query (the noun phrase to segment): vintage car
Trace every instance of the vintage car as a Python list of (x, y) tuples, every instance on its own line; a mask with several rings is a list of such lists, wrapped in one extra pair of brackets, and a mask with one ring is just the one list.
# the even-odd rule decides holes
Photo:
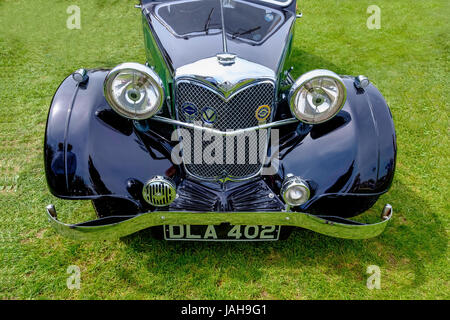
[(55, 93), (49, 113), (45, 138), (45, 168), (49, 189), (54, 196), (62, 199), (91, 201), (98, 216), (97, 220), (71, 225), (59, 222), (54, 205), (47, 206), (47, 216), (52, 226), (62, 235), (78, 240), (115, 239), (146, 229), (149, 235), (169, 240), (248, 241), (266, 241), (286, 239), (295, 227), (307, 229), (330, 236), (351, 239), (362, 239), (376, 236), (383, 232), (392, 215), (392, 206), (385, 205), (379, 221), (369, 225), (348, 219), (369, 210), (392, 185), (396, 160), (396, 136), (391, 112), (384, 98), (365, 76), (338, 75), (332, 71), (320, 69), (308, 71), (295, 80), (291, 74), (296, 65), (291, 56), (296, 20), (301, 17), (293, 0), (143, 0), (136, 6), (142, 13), (143, 31), (146, 53), (145, 64), (126, 62), (112, 69), (79, 69), (66, 78)]

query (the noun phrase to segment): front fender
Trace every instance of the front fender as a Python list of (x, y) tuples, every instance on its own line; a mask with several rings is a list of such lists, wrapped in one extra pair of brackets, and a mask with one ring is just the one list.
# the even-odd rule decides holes
[(117, 115), (106, 102), (103, 92), (103, 82), (109, 70), (92, 70), (87, 73), (89, 77), (86, 83), (79, 84), (71, 76), (65, 79), (58, 89), (52, 101), (48, 117), (45, 138), (45, 148), (44, 152), (46, 177), (51, 193), (58, 197), (68, 199), (95, 199), (106, 196), (129, 200), (142, 207), (139, 194), (139, 187), (134, 186), (136, 181), (144, 182), (154, 175), (165, 175), (170, 176), (173, 171), (173, 166), (170, 160), (170, 151), (165, 148), (165, 144), (156, 136), (143, 142), (143, 138), (136, 129), (132, 121)]
[(394, 175), (397, 151), (395, 130), (392, 115), (386, 102), (376, 87), (372, 84), (364, 89), (355, 88), (353, 77), (343, 77), (348, 92), (347, 101), (341, 112), (329, 122), (314, 126), (308, 134), (300, 139), (296, 146), (291, 147), (281, 153), (280, 175), (282, 179), (289, 173), (299, 176), (310, 182), (313, 196), (302, 208), (304, 210), (326, 198), (347, 196), (355, 199), (359, 197), (378, 197), (390, 188)]
[[(57, 197), (68, 199), (95, 199), (107, 197), (129, 200), (137, 206), (140, 212), (148, 209), (141, 193), (143, 182), (156, 175), (180, 176), (180, 168), (172, 164), (167, 141), (159, 135), (148, 132), (144, 135), (137, 130), (132, 121), (119, 116), (110, 107), (103, 96), (103, 82), (109, 70), (94, 70), (88, 72), (89, 80), (81, 85), (69, 77), (59, 87), (52, 102), (48, 118), (45, 141), (45, 170), (50, 191)], [(283, 181), (288, 172), (301, 177), (310, 183), (312, 198), (299, 209), (308, 212), (321, 211), (313, 208), (325, 202), (329, 208), (337, 204), (329, 199), (338, 199), (339, 205), (350, 202), (359, 208), (348, 210), (354, 213), (358, 212), (389, 189), (393, 179), (396, 159), (396, 139), (394, 126), (390, 110), (380, 92), (372, 85), (363, 90), (354, 86), (353, 78), (347, 77), (343, 79), (348, 92), (347, 102), (341, 112), (329, 122), (315, 126), (305, 135), (301, 134), (280, 152), (280, 169), (276, 180)], [(357, 204), (358, 199), (363, 199), (363, 204)]]

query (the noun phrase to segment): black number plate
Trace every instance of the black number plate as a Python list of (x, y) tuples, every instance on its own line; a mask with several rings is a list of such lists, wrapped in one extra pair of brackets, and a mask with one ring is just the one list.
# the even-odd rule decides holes
[(279, 239), (281, 227), (279, 226), (266, 226), (248, 225), (244, 226), (226, 225), (221, 225), (217, 226), (213, 225), (207, 225), (203, 226), (195, 225), (166, 225), (164, 228), (164, 239), (174, 241), (174, 240), (183, 241), (276, 241)]

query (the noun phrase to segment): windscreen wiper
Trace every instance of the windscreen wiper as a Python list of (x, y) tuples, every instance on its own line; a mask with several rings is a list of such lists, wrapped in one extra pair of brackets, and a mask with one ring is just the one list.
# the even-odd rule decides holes
[(212, 17), (213, 11), (214, 13), (215, 8), (212, 8), (210, 12), (207, 20), (205, 24), (204, 30), (207, 35), (209, 33), (209, 29)]
[(237, 37), (237, 36), (241, 36), (253, 33), (254, 32), (261, 29), (261, 26), (257, 26), (259, 27), (255, 27), (251, 29), (239, 32), (237, 32), (233, 33), (232, 37), (233, 39)]

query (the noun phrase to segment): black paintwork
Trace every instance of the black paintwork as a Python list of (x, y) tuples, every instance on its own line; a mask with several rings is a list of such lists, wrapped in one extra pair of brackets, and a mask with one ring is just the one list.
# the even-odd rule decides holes
[[(133, 214), (155, 210), (142, 199), (142, 185), (156, 174), (171, 177), (179, 187), (180, 198), (170, 206), (174, 210), (260, 211), (281, 210), (283, 206), (278, 197), (282, 182), (289, 172), (308, 181), (311, 188), (311, 200), (297, 210), (327, 215), (353, 216), (372, 206), (380, 195), (388, 190), (393, 180), (396, 158), (396, 137), (391, 113), (383, 97), (372, 84), (364, 90), (355, 88), (353, 77), (343, 78), (348, 92), (347, 103), (338, 115), (326, 123), (313, 126), (300, 123), (280, 127), (280, 162), (277, 174), (239, 183), (217, 184), (188, 180), (182, 167), (172, 164), (170, 154), (176, 142), (169, 141), (174, 127), (152, 120), (134, 122), (120, 116), (111, 109), (103, 94), (103, 82), (109, 70), (90, 70), (88, 82), (79, 84), (69, 77), (61, 84), (54, 97), (49, 113), (45, 139), (45, 170), (50, 191), (59, 198), (93, 200), (99, 216)], [(144, 27), (150, 28), (170, 69), (213, 56), (222, 51), (221, 33), (212, 29), (218, 27), (218, 0), (208, 0), (208, 6), (196, 8), (196, 14), (184, 13), (192, 18), (170, 29), (153, 15), (159, 4), (172, 1), (143, 1)], [(265, 4), (285, 18), (268, 37), (262, 36), (261, 41), (248, 41), (250, 33), (236, 35), (237, 27), (243, 23), (242, 17), (227, 11), (227, 29), (230, 50), (243, 58), (280, 71), (292, 39), (292, 28), (295, 17), (295, 1), (287, 8)], [(275, 121), (292, 117), (286, 100), (279, 100)], [(177, 24), (177, 11), (173, 9), (173, 17), (166, 11), (168, 23)], [(198, 32), (204, 21), (211, 27), (211, 31)], [(170, 106), (163, 107), (163, 116), (170, 117)], [(249, 26), (259, 19), (249, 19)], [(264, 5), (256, 0), (247, 3)], [(192, 19), (202, 16), (201, 23)], [(276, 198), (268, 197), (273, 192)]]
[[(143, 200), (141, 195), (142, 185), (154, 175), (164, 175), (174, 178), (179, 185), (185, 178), (182, 168), (171, 163), (170, 154), (173, 144), (168, 138), (172, 130), (171, 126), (150, 120), (140, 126), (149, 129), (146, 133), (137, 130), (132, 121), (117, 116), (107, 103), (102, 91), (106, 70), (89, 71), (89, 83), (79, 86), (70, 76), (63, 82), (53, 100), (49, 115), (45, 143), (45, 169), (50, 190), (56, 196), (67, 199), (85, 199), (120, 198), (134, 204), (132, 212), (152, 210)], [(396, 139), (391, 113), (379, 91), (372, 84), (364, 91), (355, 89), (352, 79), (346, 77), (344, 81), (348, 91), (348, 100), (342, 111), (332, 121), (316, 126), (292, 125), (281, 128), (280, 170), (277, 175), (264, 177), (265, 182), (277, 195), (285, 174), (290, 173), (301, 176), (310, 183), (313, 198), (299, 210), (317, 212), (314, 206), (334, 208), (340, 200), (362, 198), (362, 207), (390, 188), (394, 174), (396, 155)], [(223, 197), (223, 191), (205, 186), (214, 195), (209, 198)], [(246, 199), (235, 205), (250, 208)], [(329, 200), (338, 198), (337, 203)], [(322, 199), (327, 199), (328, 206)]]
[[(169, 69), (174, 70), (178, 67), (195, 62), (201, 59), (212, 57), (223, 51), (220, 5), (220, 0), (206, 0), (176, 4), (172, 4), (169, 12), (166, 4), (173, 1), (155, 2), (151, 1), (146, 3), (143, 10), (153, 34), (159, 44)], [(256, 1), (248, 2), (235, 2), (236, 8), (231, 10), (226, 8), (224, 12), (228, 43), (228, 51), (239, 55), (239, 57), (268, 67), (278, 73), (281, 69), (287, 43), (291, 40), (290, 37), (295, 20), (295, 10), (292, 10), (292, 6), (285, 8), (277, 6), (271, 6), (265, 3)], [(264, 21), (264, 13), (270, 9), (274, 16), (274, 21), (280, 21), (277, 23)], [(252, 39), (258, 35), (262, 38), (258, 42)], [(268, 30), (269, 26), (273, 26), (273, 30)], [(207, 25), (213, 30), (208, 30)]]
[[(79, 86), (70, 76), (65, 80), (58, 90), (53, 100), (48, 119), (45, 143), (45, 164), (47, 177), (51, 193), (64, 198), (93, 199), (104, 196), (124, 198), (136, 202), (140, 201), (127, 189), (132, 188), (134, 180), (144, 182), (154, 175), (174, 175), (178, 169), (174, 167), (170, 161), (169, 147), (163, 138), (151, 134), (144, 136), (136, 129), (131, 120), (121, 118), (110, 107), (103, 96), (103, 84), (107, 71), (101, 70), (89, 71), (89, 83)], [(77, 160), (69, 163), (69, 159)], [(76, 166), (69, 165), (76, 162)]]

